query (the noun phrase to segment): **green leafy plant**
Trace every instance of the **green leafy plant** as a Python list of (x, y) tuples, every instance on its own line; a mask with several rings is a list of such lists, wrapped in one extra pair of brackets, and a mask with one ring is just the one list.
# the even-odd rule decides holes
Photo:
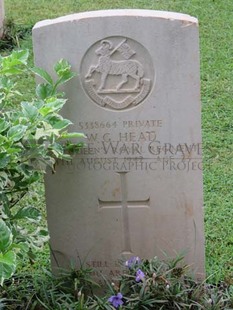
[(118, 279), (115, 279), (113, 284), (106, 281), (106, 287), (102, 288), (106, 292), (106, 296), (97, 296), (94, 294), (96, 286), (91, 280), (92, 269), (82, 267), (78, 270), (67, 271), (58, 276), (53, 275), (48, 271), (44, 269), (39, 273), (34, 274), (28, 273), (17, 275), (10, 279), (5, 281), (3, 286), (0, 290), (0, 302), (8, 308), (5, 309), (20, 310), (30, 309), (51, 310), (63, 310), (67, 309), (84, 310), (112, 310), (116, 309), (121, 310), (176, 310), (228, 310), (233, 309), (233, 287), (223, 283), (216, 285), (207, 284), (205, 281), (199, 282), (193, 279), (189, 274), (189, 269), (183, 262), (182, 257), (178, 257), (172, 260), (162, 261), (156, 257), (149, 260), (141, 260), (137, 257), (131, 257), (122, 267), (122, 272)]
[[(10, 278), (15, 271), (18, 257), (26, 253), (33, 259), (33, 249), (41, 246), (48, 239), (47, 232), (37, 225), (37, 229), (31, 232), (23, 226), (23, 221), (39, 222), (40, 218), (40, 211), (32, 205), (19, 205), (20, 200), (28, 193), (30, 185), (38, 181), (49, 165), (53, 170), (56, 159), (70, 160), (70, 156), (66, 151), (66, 142), (71, 138), (84, 138), (83, 133), (69, 133), (66, 128), (72, 123), (68, 119), (64, 119), (59, 113), (66, 101), (62, 98), (63, 94), (58, 91), (58, 87), (68, 81), (75, 76), (66, 60), (59, 61), (54, 67), (58, 79), (55, 82), (47, 72), (40, 68), (31, 68), (27, 67), (28, 51), (14, 51), (8, 56), (0, 58), (0, 284), (2, 285), (4, 280)], [(30, 101), (22, 101), (17, 105), (18, 98), (23, 96), (17, 88), (17, 81), (23, 74), (32, 72), (43, 79), (44, 83), (38, 84), (34, 98)], [(77, 147), (82, 147), (80, 142)]]
[[(128, 270), (120, 276), (118, 284), (114, 285), (114, 296), (120, 293), (121, 295), (122, 307), (120, 304), (118, 309), (132, 309), (136, 310), (143, 309), (164, 309), (168, 310), (191, 309), (196, 310), (205, 309), (229, 309), (232, 304), (232, 300), (229, 296), (230, 292), (230, 287), (225, 286), (220, 288), (195, 281), (188, 273), (188, 266), (183, 263), (183, 257), (178, 257), (175, 259), (167, 261), (161, 261), (156, 257), (150, 260), (141, 260), (138, 258), (132, 257), (126, 264)], [(109, 301), (112, 301), (111, 296)]]

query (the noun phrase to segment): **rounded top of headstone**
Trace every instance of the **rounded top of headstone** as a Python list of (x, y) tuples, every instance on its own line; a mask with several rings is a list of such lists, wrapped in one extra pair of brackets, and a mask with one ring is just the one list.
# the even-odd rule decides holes
[(148, 10), (136, 9), (117, 9), (115, 10), (100, 10), (84, 12), (68, 15), (60, 17), (54, 19), (50, 19), (37, 22), (34, 27), (34, 29), (59, 23), (72, 22), (84, 19), (96, 18), (103, 17), (143, 17), (158, 18), (165, 19), (173, 21), (177, 20), (183, 21), (189, 24), (198, 24), (198, 19), (187, 14), (173, 12), (165, 11)]

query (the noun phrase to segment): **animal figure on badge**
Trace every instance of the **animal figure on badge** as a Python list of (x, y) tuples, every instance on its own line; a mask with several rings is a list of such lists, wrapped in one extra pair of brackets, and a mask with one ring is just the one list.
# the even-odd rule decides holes
[(139, 88), (141, 78), (143, 77), (144, 73), (142, 66), (138, 61), (134, 60), (113, 60), (110, 58), (112, 54), (112, 49), (113, 47), (111, 42), (107, 40), (101, 41), (101, 46), (94, 52), (100, 57), (96, 66), (91, 66), (86, 78), (90, 78), (95, 71), (101, 74), (101, 80), (99, 88), (99, 91), (104, 89), (108, 75), (122, 75), (122, 81), (117, 85), (116, 89), (119, 90), (124, 84), (128, 82), (128, 78), (129, 76), (136, 80), (136, 83), (134, 88), (135, 90)]

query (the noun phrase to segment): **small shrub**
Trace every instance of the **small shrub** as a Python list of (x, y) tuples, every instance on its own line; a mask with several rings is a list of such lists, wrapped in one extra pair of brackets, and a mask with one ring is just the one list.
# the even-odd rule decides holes
[[(41, 216), (39, 210), (33, 206), (29, 205), (18, 206), (20, 201), (28, 192), (31, 185), (39, 180), (49, 165), (53, 170), (56, 159), (70, 160), (70, 156), (66, 151), (66, 139), (85, 137), (80, 133), (67, 133), (67, 127), (72, 124), (68, 119), (64, 119), (59, 113), (66, 101), (58, 91), (58, 87), (73, 78), (75, 74), (70, 69), (70, 65), (64, 60), (59, 61), (54, 67), (58, 79), (55, 82), (47, 72), (40, 68), (31, 68), (27, 67), (28, 51), (14, 51), (8, 56), (0, 57), (0, 180), (0, 285), (14, 274), (17, 263), (17, 259), (21, 259), (24, 253), (27, 253), (30, 259), (34, 259), (33, 250), (42, 246), (48, 239), (47, 231), (37, 225)], [(17, 88), (17, 82), (23, 73), (32, 72), (44, 80), (44, 84), (39, 84), (31, 101), (22, 101), (18, 104), (18, 97), (24, 98), (25, 94), (21, 94)], [(23, 225), (25, 220), (37, 223), (36, 227), (31, 231)], [(69, 149), (72, 149), (72, 143), (68, 143)], [(81, 145), (79, 144), (73, 148), (78, 149)]]

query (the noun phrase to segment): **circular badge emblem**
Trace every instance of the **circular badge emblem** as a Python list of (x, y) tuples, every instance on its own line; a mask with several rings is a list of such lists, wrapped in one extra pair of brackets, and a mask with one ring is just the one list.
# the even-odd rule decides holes
[(122, 110), (134, 107), (143, 102), (150, 92), (154, 81), (154, 72), (152, 60), (147, 50), (139, 43), (134, 40), (125, 37), (115, 36), (105, 38), (95, 43), (88, 49), (82, 60), (80, 69), (81, 75), (81, 81), (84, 89), (88, 96), (98, 105), (105, 108), (113, 110)]

